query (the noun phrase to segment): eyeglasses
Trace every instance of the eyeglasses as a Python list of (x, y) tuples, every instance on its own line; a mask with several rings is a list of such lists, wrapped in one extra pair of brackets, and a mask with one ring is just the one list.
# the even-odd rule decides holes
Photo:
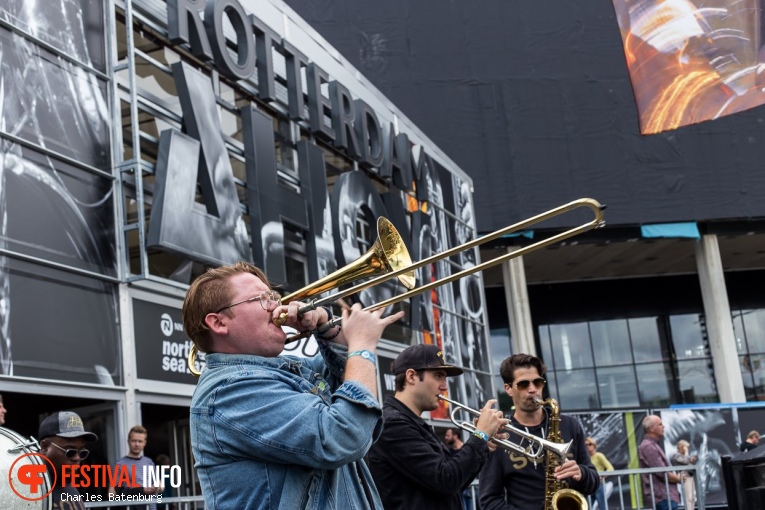
[(590, 442), (585, 442), (585, 445), (588, 446), (592, 446), (595, 444)]
[(259, 300), (262, 308), (267, 311), (271, 310), (273, 307), (281, 305), (281, 295), (273, 291), (263, 291), (257, 295), (247, 299), (227, 305), (217, 310), (215, 313), (219, 313), (224, 310), (241, 304), (254, 301)]
[(546, 380), (540, 377), (541, 378), (536, 378), (532, 380), (520, 380), (515, 382), (516, 387), (521, 390), (525, 390), (529, 388), (529, 386), (533, 383), (536, 388), (540, 389), (544, 387), (546, 383)]
[(80, 450), (74, 449), (66, 449), (56, 444), (57, 443), (50, 442), (50, 444), (55, 447), (64, 452), (65, 456), (69, 459), (73, 459), (75, 456), (79, 456), (80, 459), (83, 460), (89, 456), (89, 450), (85, 448), (79, 449)]

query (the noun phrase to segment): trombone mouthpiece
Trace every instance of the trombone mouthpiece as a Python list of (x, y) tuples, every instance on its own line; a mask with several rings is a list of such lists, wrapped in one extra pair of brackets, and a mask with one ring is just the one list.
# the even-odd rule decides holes
[(285, 323), (287, 319), (288, 315), (286, 312), (282, 312), (278, 317), (272, 320), (272, 321), (275, 325), (280, 327), (285, 324)]

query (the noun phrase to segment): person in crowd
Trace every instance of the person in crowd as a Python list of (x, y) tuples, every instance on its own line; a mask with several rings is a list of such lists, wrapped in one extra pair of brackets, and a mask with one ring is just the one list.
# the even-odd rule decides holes
[[(148, 457), (142, 454), (147, 444), (148, 430), (139, 424), (130, 429), (127, 442), (129, 449), (128, 454), (117, 460), (116, 464), (118, 467), (125, 466), (130, 472), (135, 465), (136, 479), (136, 483), (141, 487), (132, 487), (122, 486), (110, 487), (109, 492), (114, 494), (135, 495), (145, 495), (149, 496), (159, 494), (163, 491), (161, 486), (147, 486), (146, 481), (143, 475), (144, 471), (143, 467), (152, 468), (155, 466), (154, 462)], [(156, 510), (156, 498), (148, 497), (144, 496), (144, 500), (149, 500), (149, 504), (127, 506), (127, 510), (137, 510), (141, 509)]]
[(5, 418), (7, 410), (4, 405), (2, 394), (0, 394), (0, 426), (3, 426), (5, 423)]
[(368, 459), (371, 472), (382, 499), (383, 507), (387, 509), (422, 508), (451, 510), (463, 508), (462, 492), (470, 485), (489, 456), (488, 442), (506, 422), (501, 411), (492, 408), (497, 400), (489, 400), (482, 409), (475, 425), (476, 431), (453, 455), (421, 416), (425, 412), (437, 409), (439, 404), (438, 396), (447, 390), (446, 377), (462, 375), (463, 369), (445, 363), (443, 352), (438, 346), (430, 344), (417, 344), (404, 349), (393, 363), (392, 370), (395, 377), (395, 395), (385, 397), (383, 409), (384, 428), (380, 437), (370, 450)]
[[(508, 454), (497, 452), (490, 457), (479, 478), (479, 502), (481, 510), (491, 510), (511, 508), (515, 510), (539, 510), (544, 505), (547, 474), (546, 459), (535, 461), (520, 453), (512, 452)], [(546, 367), (539, 358), (526, 354), (516, 354), (505, 359), (500, 366), (500, 372), (506, 393), (511, 397), (515, 409), (510, 421), (512, 426), (544, 439), (549, 436), (551, 424), (549, 408), (539, 404), (545, 384)], [(557, 480), (566, 481), (569, 487), (586, 496), (595, 493), (599, 485), (599, 478), (585, 447), (585, 436), (579, 421), (567, 415), (559, 414), (559, 433), (564, 442), (573, 441), (567, 460), (555, 468), (551, 474)], [(511, 432), (509, 441), (522, 446), (529, 446), (529, 440)]]
[(50, 474), (51, 481), (55, 477), (57, 481), (53, 488), (49, 499), (52, 510), (85, 510), (84, 498), (76, 487), (69, 483), (62, 482), (63, 466), (72, 465), (78, 465), (89, 456), (89, 451), (85, 446), (87, 441), (93, 442), (98, 440), (96, 434), (84, 430), (83, 422), (79, 415), (70, 411), (60, 411), (50, 415), (41, 422), (38, 429), (38, 435), (40, 446), (40, 453), (46, 457), (50, 462), (48, 469), (55, 472)]
[(444, 441), (452, 453), (456, 453), (462, 447), (464, 443), (462, 440), (458, 428), (450, 427), (445, 430), (444, 437)]
[[(599, 473), (607, 471), (613, 471), (614, 467), (603, 453), (597, 451), (597, 443), (595, 439), (591, 437), (587, 437), (585, 440), (585, 445), (590, 456), (591, 462)], [(595, 494), (595, 498), (599, 510), (607, 510), (607, 505), (604, 481), (604, 476), (601, 476), (600, 481), (601, 482)]]
[[(682, 473), (666, 472), (646, 473), (641, 475), (644, 496), (647, 504), (652, 506), (658, 510), (677, 510), (680, 500), (677, 484), (683, 483), (685, 477)], [(638, 449), (639, 464), (640, 468), (656, 468), (671, 466), (661, 444), (665, 434), (664, 426), (660, 418), (654, 414), (644, 417), (642, 424), (644, 433), (644, 437)]]
[[(448, 427), (444, 434), (444, 441), (452, 454), (455, 454), (464, 444), (460, 436), (459, 429), (454, 427)], [(464, 509), (472, 508), (472, 496), (471, 491), (469, 488), (462, 491), (463, 505)], [(489, 442), (490, 446), (493, 443)]]
[(760, 437), (760, 433), (756, 430), (751, 430), (748, 434), (744, 442), (740, 445), (740, 449), (742, 452), (746, 452), (755, 448), (759, 446)]
[[(160, 454), (156, 456), (156, 466), (171, 466), (171, 462), (169, 456), (165, 454)], [(162, 501), (164, 501), (168, 498), (174, 497), (173, 488), (169, 483), (166, 483), (161, 493)], [(157, 510), (174, 510), (176, 505), (169, 503), (162, 502), (164, 503), (157, 504)]]
[(382, 318), (383, 310), (366, 311), (358, 304), (342, 308), (343, 323), (317, 336), (320, 354), (312, 358), (281, 356), (287, 334), (272, 321), (286, 312), (286, 326), (308, 332), (330, 319), (331, 309), (320, 308), (300, 315), (297, 300), (284, 306), (263, 272), (247, 261), (211, 269), (192, 282), (184, 301), (182, 312), (185, 333), (206, 356), (206, 365), (194, 392), (190, 410), (191, 439), (196, 468), (207, 507), (222, 510), (273, 508), (330, 509), (381, 508), (379, 496), (363, 458), (382, 430), (382, 411), (377, 399), (376, 348), (385, 328), (403, 316), (403, 311)]
[[(697, 455), (689, 456), (689, 442), (683, 439), (679, 441), (676, 446), (677, 450), (671, 459), (673, 465), (686, 466), (696, 464), (698, 457)], [(696, 502), (694, 481), (695, 477), (695, 469), (688, 471), (683, 471), (684, 479), (683, 485), (686, 510), (694, 510)]]

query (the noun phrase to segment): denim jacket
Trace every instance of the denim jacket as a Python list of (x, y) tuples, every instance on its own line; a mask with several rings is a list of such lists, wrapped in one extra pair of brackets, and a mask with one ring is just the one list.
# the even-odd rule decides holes
[(213, 353), (206, 356), (207, 364), (193, 395), (190, 413), (191, 439), (196, 468), (207, 508), (211, 510), (280, 509), (356, 509), (383, 508), (378, 494), (363, 458), (382, 430), (382, 413), (378, 402), (366, 388), (354, 381), (342, 382), (345, 354), (321, 344), (321, 354), (313, 358), (286, 356), (267, 358), (258, 356)]

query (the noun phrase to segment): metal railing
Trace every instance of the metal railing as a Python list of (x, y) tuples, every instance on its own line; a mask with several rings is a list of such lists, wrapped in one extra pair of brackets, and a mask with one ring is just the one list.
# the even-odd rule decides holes
[[(680, 496), (679, 508), (687, 508), (682, 484), (671, 484), (668, 479), (668, 474), (682, 471), (693, 472), (697, 470), (696, 466), (691, 465), (681, 467), (676, 466), (657, 468), (648, 468), (630, 469), (599, 472), (605, 478), (602, 483), (614, 482), (611, 498), (607, 498), (608, 510), (647, 509), (656, 510), (656, 502), (644, 495), (645, 488), (643, 487), (641, 474), (663, 473), (663, 479), (664, 493), (668, 494), (671, 486), (675, 485)], [(694, 508), (698, 510), (705, 510), (705, 503), (704, 490), (697, 485), (697, 476), (692, 477), (694, 485), (696, 498)], [(655, 494), (656, 486), (651, 476), (649, 480), (650, 494)], [(618, 495), (618, 505), (613, 502), (613, 493)], [(594, 494), (591, 498), (594, 505)]]
[[(697, 470), (696, 466), (690, 465), (680, 469), (676, 466), (661, 468), (650, 468), (630, 469), (599, 472), (600, 476), (605, 477), (602, 483), (611, 482), (613, 488), (610, 494), (605, 494), (608, 508), (596, 510), (656, 510), (656, 502), (648, 501), (644, 494), (642, 484), (641, 475), (651, 473), (663, 473), (665, 493), (669, 493), (670, 485), (676, 485), (680, 496), (679, 509), (687, 508), (683, 489), (681, 484), (671, 484), (668, 479), (668, 473), (681, 471), (692, 472)], [(161, 503), (155, 502), (160, 509), (164, 505), (174, 504), (174, 510), (196, 510), (204, 508), (204, 501), (202, 496), (187, 496), (183, 497), (163, 498)], [(145, 501), (102, 501), (102, 502), (85, 502), (86, 508), (112, 508), (118, 510), (129, 506), (142, 509), (149, 507)], [(470, 496), (466, 501), (470, 506), (466, 510), (475, 510), (479, 509), (478, 494), (479, 481), (474, 481), (467, 490)], [(695, 510), (706, 510), (704, 491), (697, 486), (697, 476), (692, 477), (696, 491)], [(651, 494), (653, 494), (656, 486), (651, 477), (649, 485)], [(591, 502), (590, 510), (594, 510), (595, 498), (594, 493), (590, 498)]]
[[(599, 472), (600, 476), (605, 477), (601, 483), (606, 484), (611, 483), (611, 492), (606, 494), (607, 509), (597, 508), (594, 494), (589, 497), (591, 510), (656, 510), (656, 503), (649, 500), (644, 496), (641, 475), (649, 473), (663, 473), (665, 492), (669, 493), (670, 485), (676, 485), (680, 496), (679, 509), (687, 509), (684, 492), (681, 484), (671, 484), (666, 474), (679, 471), (696, 472), (697, 467), (692, 465), (682, 467), (674, 466), (662, 468), (650, 468), (630, 469)], [(479, 484), (476, 479), (467, 490), (471, 496), (467, 501), (470, 505), (466, 510), (479, 510), (478, 492)], [(694, 510), (705, 510), (705, 503), (704, 490), (697, 485), (697, 476), (693, 476), (696, 498)], [(652, 495), (656, 489), (651, 476), (649, 487)]]

